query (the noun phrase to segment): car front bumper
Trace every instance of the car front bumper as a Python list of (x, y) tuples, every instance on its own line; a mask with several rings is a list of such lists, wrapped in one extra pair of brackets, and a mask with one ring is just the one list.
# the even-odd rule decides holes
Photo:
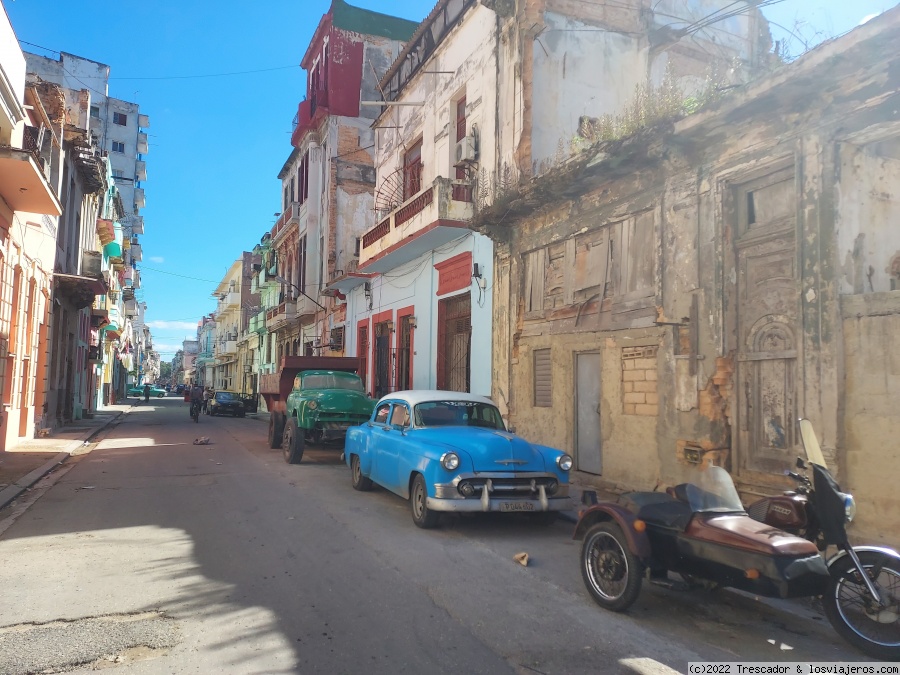
[(544, 485), (537, 484), (526, 494), (500, 489), (504, 477), (497, 476), (498, 487), (494, 487), (494, 479), (486, 478), (483, 487), (479, 490), (480, 494), (470, 497), (464, 497), (458, 491), (459, 477), (449, 484), (435, 484), (436, 497), (427, 497), (426, 503), (428, 508), (435, 511), (454, 512), (536, 512), (570, 510), (575, 507), (568, 495), (568, 484), (559, 484), (551, 497)]

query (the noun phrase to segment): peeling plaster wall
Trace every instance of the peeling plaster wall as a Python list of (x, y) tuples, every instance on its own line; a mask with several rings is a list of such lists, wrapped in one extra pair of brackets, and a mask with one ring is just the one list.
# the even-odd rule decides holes
[(840, 181), (838, 187), (838, 208), (840, 224), (837, 246), (840, 266), (839, 289), (841, 294), (892, 291), (891, 280), (896, 284), (900, 276), (900, 204), (900, 159), (879, 154), (876, 145), (860, 147), (847, 143), (840, 146)]
[(533, 47), (532, 162), (537, 170), (554, 160), (560, 149), (567, 155), (581, 116), (621, 115), (634, 98), (636, 88), (649, 82), (659, 86), (668, 67), (685, 95), (691, 95), (705, 87), (712, 61), (718, 60), (720, 72), (730, 72), (730, 79), (737, 80), (743, 73), (733, 72), (732, 62), (738, 60), (746, 69), (757, 65), (759, 47), (768, 45), (768, 32), (758, 12), (750, 11), (717, 23), (713, 29), (702, 30), (678, 40), (651, 45), (650, 35), (656, 31), (656, 40), (664, 39), (666, 31), (676, 30), (731, 5), (726, 0), (674, 0), (652, 4), (652, 9), (640, 2), (607, 4), (577, 2), (573, 0), (546, 0), (543, 15), (544, 26), (536, 34)]
[(896, 487), (896, 478), (900, 473), (900, 416), (897, 412), (897, 402), (900, 398), (900, 352), (896, 345), (896, 337), (900, 332), (900, 291), (843, 296), (841, 304), (843, 322), (845, 377), (844, 381), (846, 406), (843, 416), (846, 448), (846, 478), (841, 481), (842, 488), (854, 495), (858, 504), (858, 514), (851, 529), (851, 534), (865, 543), (898, 545), (900, 526), (900, 499)]
[(375, 160), (380, 183), (396, 171), (402, 169), (403, 155), (417, 140), (422, 139), (423, 185), (430, 185), (437, 176), (452, 177), (455, 142), (450, 140), (456, 113), (454, 101), (464, 92), (466, 97), (467, 129), (477, 128), (480, 139), (478, 167), (492, 168), (496, 164), (494, 143), (497, 109), (496, 17), (494, 13), (480, 4), (467, 13), (463, 21), (437, 47), (423, 70), (441, 71), (441, 75), (418, 72), (405, 86), (400, 101), (423, 102), (423, 105), (393, 107), (377, 122), (380, 127), (398, 127), (378, 130)]

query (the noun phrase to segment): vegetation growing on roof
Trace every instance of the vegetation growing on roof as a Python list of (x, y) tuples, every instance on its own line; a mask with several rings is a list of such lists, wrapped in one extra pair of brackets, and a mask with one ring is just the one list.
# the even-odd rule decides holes
[(726, 90), (734, 86), (730, 82), (737, 66), (723, 70), (714, 65), (708, 70), (703, 86), (693, 95), (687, 96), (668, 67), (659, 87), (649, 82), (637, 86), (632, 100), (620, 115), (607, 114), (597, 118), (584, 116), (580, 119), (578, 132), (571, 142), (572, 153), (576, 154), (600, 142), (627, 138), (644, 129), (672, 122), (697, 112), (709, 104), (722, 98)]

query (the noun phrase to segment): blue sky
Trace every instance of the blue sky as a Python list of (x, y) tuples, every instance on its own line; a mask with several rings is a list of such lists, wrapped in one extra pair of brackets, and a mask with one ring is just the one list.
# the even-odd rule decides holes
[[(331, 0), (259, 0), (253, 3), (234, 0), (149, 0), (141, 3), (92, 0), (1, 0), (20, 41), (24, 50), (56, 58), (61, 50), (111, 66), (110, 96), (138, 103), (151, 120), (144, 216), (142, 291), (156, 347), (164, 360), (171, 360), (182, 339), (193, 334), (199, 317), (214, 310), (213, 289), (242, 250), (250, 250), (273, 224), (280, 209), (280, 183), (276, 176), (290, 153), (291, 121), (305, 92), (305, 75), (298, 64), (318, 22)], [(785, 0), (763, 10), (768, 18), (813, 40), (845, 33), (866, 17), (895, 5), (881, 0)], [(437, 0), (348, 0), (354, 5), (421, 22)]]

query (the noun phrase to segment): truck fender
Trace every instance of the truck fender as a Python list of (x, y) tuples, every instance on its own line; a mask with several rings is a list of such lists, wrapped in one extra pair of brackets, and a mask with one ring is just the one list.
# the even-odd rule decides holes
[(587, 530), (598, 522), (611, 521), (616, 523), (624, 533), (630, 551), (642, 561), (650, 560), (652, 553), (649, 539), (645, 531), (638, 531), (635, 527), (635, 522), (639, 520), (632, 512), (617, 504), (611, 503), (601, 503), (591, 507), (582, 513), (575, 530), (573, 539), (582, 539)]

